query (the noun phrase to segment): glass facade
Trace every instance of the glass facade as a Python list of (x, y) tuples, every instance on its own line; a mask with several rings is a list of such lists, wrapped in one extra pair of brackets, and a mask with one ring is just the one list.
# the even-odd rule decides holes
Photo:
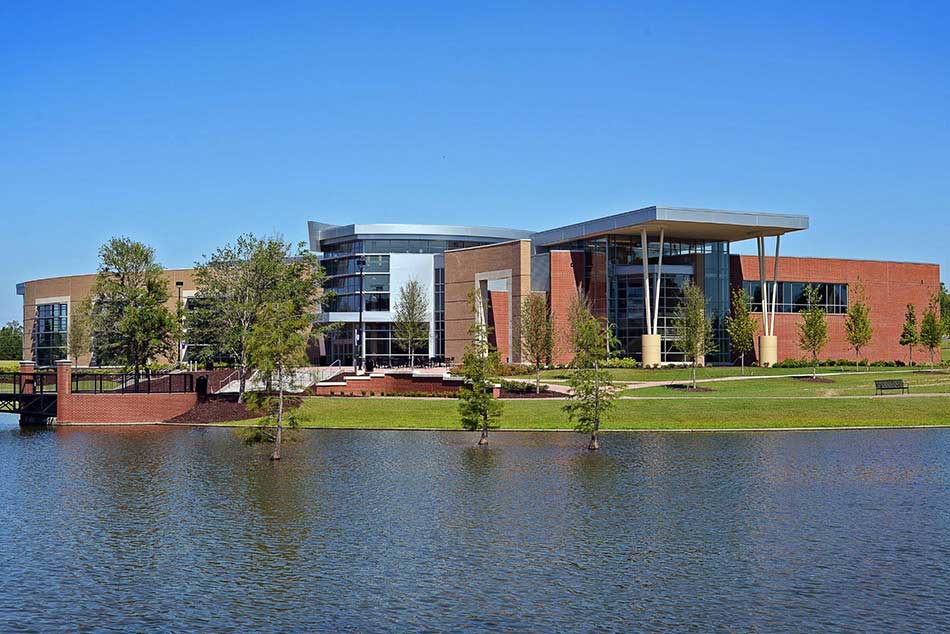
[[(490, 244), (498, 241), (483, 238), (434, 240), (413, 238), (367, 239), (356, 238), (333, 244), (321, 244), (323, 255), (320, 261), (327, 274), (326, 289), (335, 294), (323, 307), (324, 318), (332, 322), (334, 318), (333, 313), (359, 313), (361, 298), (363, 311), (389, 312), (394, 309), (395, 300), (391, 286), (391, 254), (442, 254), (445, 250)], [(393, 339), (391, 322), (369, 322), (364, 325), (366, 337), (366, 357), (379, 366), (408, 364), (408, 355)], [(429, 300), (432, 306), (434, 319), (432, 349), (420, 349), (415, 352), (420, 357), (430, 356), (445, 357), (445, 279), (444, 268), (433, 268), (434, 294)], [(356, 326), (351, 322), (342, 324), (327, 335), (327, 362), (339, 360), (344, 365), (352, 364)], [(359, 256), (365, 259), (362, 299), (360, 293)]]
[(66, 303), (37, 304), (33, 332), (33, 359), (38, 366), (51, 366), (58, 360), (67, 358), (68, 307)]
[[(805, 298), (805, 287), (810, 284), (806, 282), (789, 282), (779, 281), (776, 299), (776, 313), (797, 313), (807, 308), (807, 302)], [(846, 314), (848, 307), (848, 285), (841, 283), (830, 283), (812, 282), (811, 285), (818, 288), (821, 297), (820, 304), (827, 314)], [(743, 288), (751, 297), (750, 309), (754, 312), (762, 312), (762, 294), (760, 281), (743, 281)]]
[(434, 354), (440, 357), (444, 357), (445, 353), (445, 272), (444, 268), (435, 268), (434, 271), (434, 315), (435, 347)]
[[(729, 309), (729, 245), (726, 241), (664, 240), (657, 331), (661, 338), (661, 362), (685, 362), (685, 354), (675, 349), (673, 323), (675, 312), (682, 298), (682, 289), (690, 280), (700, 286), (706, 297), (707, 315), (712, 322), (717, 352), (707, 355), (706, 362), (729, 362), (729, 341), (724, 326)], [(643, 249), (639, 236), (616, 235), (556, 247), (582, 250), (585, 255), (584, 286), (595, 314), (608, 320), (614, 327), (625, 356), (641, 357), (641, 337), (647, 330), (643, 278)], [(656, 268), (659, 264), (660, 246), (658, 239), (648, 240), (647, 258), (651, 295), (651, 314), (656, 306)]]

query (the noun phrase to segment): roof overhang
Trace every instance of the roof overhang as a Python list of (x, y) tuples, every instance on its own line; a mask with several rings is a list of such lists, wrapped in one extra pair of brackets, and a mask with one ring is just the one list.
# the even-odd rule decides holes
[(735, 242), (758, 237), (776, 236), (809, 228), (808, 216), (755, 212), (652, 206), (536, 233), (532, 237), (535, 246), (548, 246), (611, 235), (639, 235), (643, 229), (650, 235), (658, 235), (662, 229), (669, 238)]
[(426, 239), (447, 239), (451, 238), (499, 240), (528, 239), (534, 232), (507, 228), (471, 226), (421, 224), (366, 224), (332, 225), (309, 220), (308, 226), (311, 251), (321, 251), (321, 243), (343, 241), (356, 238), (367, 239), (405, 238)]

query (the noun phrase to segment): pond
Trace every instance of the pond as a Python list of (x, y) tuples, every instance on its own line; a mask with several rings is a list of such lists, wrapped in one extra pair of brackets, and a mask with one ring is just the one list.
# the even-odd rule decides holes
[(827, 431), (803, 433), (616, 433), (604, 435), (601, 453), (584, 452), (585, 438), (564, 433), (495, 433), (488, 448), (476, 448), (473, 434), (444, 432), (307, 431), (286, 448), (282, 463), (266, 461), (266, 448), (244, 446), (229, 429), (142, 427), (21, 430), (11, 415), (0, 418), (0, 631), (442, 632), (463, 630), (543, 632), (728, 631), (947, 630), (950, 618), (950, 430)]

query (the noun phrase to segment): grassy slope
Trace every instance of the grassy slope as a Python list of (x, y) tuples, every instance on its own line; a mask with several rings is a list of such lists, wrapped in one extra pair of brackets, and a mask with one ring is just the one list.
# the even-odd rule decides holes
[(874, 379), (899, 378), (910, 384), (912, 393), (950, 393), (950, 374), (914, 372), (906, 371), (897, 375), (889, 374), (846, 375), (831, 377), (832, 383), (818, 383), (792, 378), (726, 381), (701, 384), (701, 386), (714, 392), (689, 392), (675, 391), (665, 387), (656, 387), (628, 390), (624, 391), (625, 396), (645, 397), (649, 396), (694, 398), (812, 396), (824, 397), (843, 396), (866, 396), (875, 394)]
[[(780, 398), (773, 401), (718, 399), (699, 399), (687, 397), (675, 400), (621, 400), (608, 418), (605, 429), (683, 429), (869, 426), (932, 424), (950, 424), (950, 398), (909, 398), (784, 400)], [(327, 398), (316, 397), (305, 400), (298, 412), (302, 427), (426, 428), (459, 429), (456, 401), (447, 399)], [(504, 429), (564, 429), (572, 427), (562, 409), (563, 401), (553, 400), (505, 401), (500, 427)]]
[[(675, 368), (649, 369), (610, 369), (613, 379), (619, 381), (679, 381), (688, 379), (691, 374), (689, 368)], [(739, 377), (741, 368), (729, 366), (711, 366), (704, 368), (698, 368), (697, 373), (697, 379), (729, 377)], [(767, 375), (772, 376), (797, 375), (810, 374), (812, 369), (772, 368), (746, 368), (746, 374), (757, 376)], [(569, 379), (571, 370), (547, 370), (542, 372), (542, 377), (551, 380), (558, 380)], [(836, 366), (819, 368), (819, 374), (855, 372), (855, 366)], [(906, 371), (906, 368), (872, 368), (872, 371)]]
[(0, 372), (19, 372), (19, 361), (13, 360), (0, 360)]

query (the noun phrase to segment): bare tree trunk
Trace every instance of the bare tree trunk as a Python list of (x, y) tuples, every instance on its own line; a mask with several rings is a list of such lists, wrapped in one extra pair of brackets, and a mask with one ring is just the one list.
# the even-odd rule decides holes
[(282, 423), (283, 415), (283, 389), (282, 370), (278, 369), (278, 380), (279, 384), (278, 389), (278, 402), (277, 425), (274, 450), (271, 456), (271, 460), (281, 460)]
[(590, 441), (588, 447), (587, 447), (589, 451), (595, 451), (599, 450), (598, 429), (598, 425), (595, 426), (592, 432)]
[(817, 366), (818, 362), (817, 359), (817, 355), (813, 355), (813, 379), (817, 379)]
[(239, 390), (238, 403), (243, 403), (245, 399), (246, 381), (246, 366), (242, 364), (239, 368)]
[(477, 444), (480, 446), (488, 444), (488, 417), (483, 415), (483, 421), (480, 439)]
[(741, 375), (744, 376), (745, 364), (744, 362), (745, 358), (745, 353), (740, 354), (741, 364)]
[(695, 355), (692, 361), (691, 371), (692, 381), (692, 389), (696, 390), (696, 360)]
[(540, 395), (540, 384), (541, 366), (540, 364), (536, 364), (536, 393)]

